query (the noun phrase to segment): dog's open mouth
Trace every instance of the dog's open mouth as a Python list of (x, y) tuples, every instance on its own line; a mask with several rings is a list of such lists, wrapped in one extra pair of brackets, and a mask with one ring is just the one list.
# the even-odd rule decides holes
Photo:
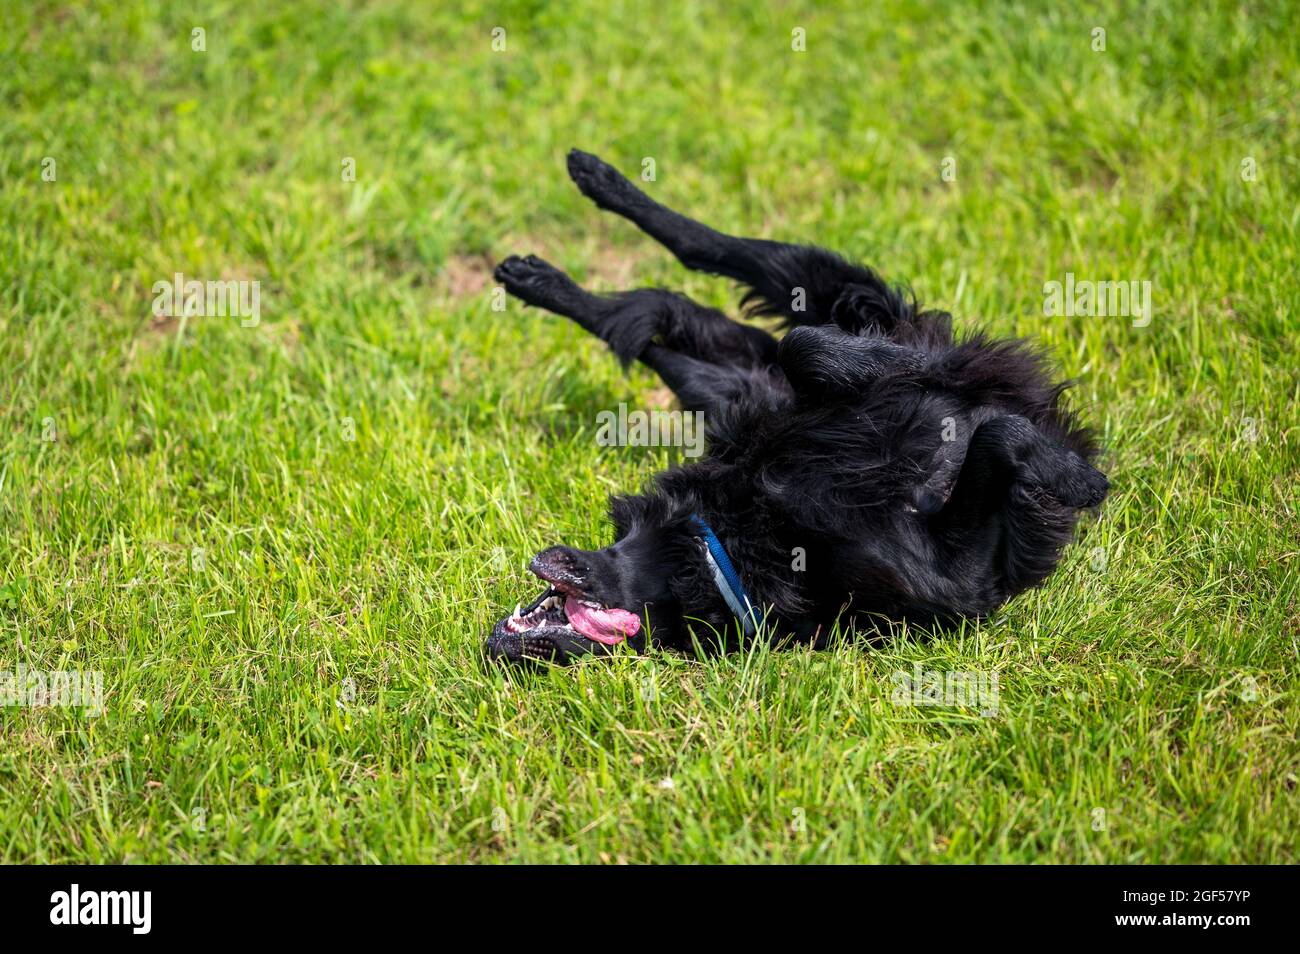
[(587, 638), (606, 645), (615, 645), (640, 630), (640, 621), (634, 614), (620, 608), (610, 607), (564, 592), (555, 586), (551, 586), (526, 608), (516, 607), (515, 612), (503, 621), (507, 632), (520, 633), (539, 628), (566, 627)]
[(640, 631), (641, 622), (637, 615), (625, 609), (604, 605), (587, 597), (574, 583), (561, 579), (553, 579), (534, 561), (533, 572), (549, 585), (529, 606), (517, 605), (513, 613), (498, 622), (488, 640), (487, 646), (489, 655), (511, 659), (532, 658), (560, 658), (590, 653), (600, 646), (612, 648)]

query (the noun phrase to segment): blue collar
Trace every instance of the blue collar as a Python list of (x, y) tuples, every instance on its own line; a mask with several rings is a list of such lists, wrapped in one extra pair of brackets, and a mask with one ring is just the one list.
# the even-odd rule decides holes
[(718, 589), (730, 609), (737, 618), (746, 636), (752, 636), (764, 619), (758, 607), (753, 604), (722, 544), (711, 528), (698, 515), (693, 515), (692, 520), (699, 539), (705, 544), (705, 556)]

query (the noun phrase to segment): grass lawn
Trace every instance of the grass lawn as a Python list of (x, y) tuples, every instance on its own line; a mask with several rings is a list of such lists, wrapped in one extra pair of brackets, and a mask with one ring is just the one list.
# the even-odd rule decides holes
[[(1300, 44), (1289, 2), (1105, 4), (1099, 13), (981, 3), (661, 4), (169, 3), (123, 0), (67, 5), (0, 0), (0, 669), (101, 673), (104, 707), (0, 707), (0, 860), (15, 862), (819, 861), (1296, 862), (1300, 761), (1297, 269)], [(492, 260), (537, 251), (599, 290), (663, 282), (719, 307), (735, 307), (733, 287), (686, 271), (629, 225), (597, 212), (567, 181), (562, 157), (571, 145), (597, 153), (634, 175), (653, 158), (652, 194), (727, 231), (820, 243), (872, 264), (970, 327), (1039, 339), (1077, 384), (1073, 402), (1103, 433), (1113, 494), (1045, 587), (1011, 602), (995, 620), (935, 639), (909, 632), (883, 646), (693, 658), (661, 652), (530, 674), (492, 671), (479, 656), (487, 626), (535, 586), (523, 565), (543, 545), (608, 543), (604, 500), (669, 464), (673, 451), (598, 446), (596, 414), (663, 400), (648, 371), (626, 377), (592, 337), (542, 312), (493, 308)], [(185, 278), (260, 281), (260, 319), (154, 316), (154, 282)], [(1152, 319), (1044, 315), (1044, 283), (1075, 279), (1151, 281)], [(998, 711), (896, 703), (896, 672), (997, 673)]]

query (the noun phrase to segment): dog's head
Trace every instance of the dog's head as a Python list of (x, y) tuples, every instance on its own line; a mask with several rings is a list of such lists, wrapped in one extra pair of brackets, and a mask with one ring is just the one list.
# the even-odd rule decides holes
[(545, 585), (541, 593), (527, 605), (521, 605), (497, 623), (488, 638), (486, 649), (490, 658), (508, 661), (543, 660), (564, 663), (585, 655), (607, 653), (624, 642), (637, 651), (645, 649), (649, 638), (648, 626), (653, 625), (657, 639), (684, 626), (683, 594), (691, 591), (703, 578), (704, 567), (687, 510), (675, 510), (647, 497), (620, 497), (613, 500), (611, 511), (616, 530), (616, 543), (594, 552), (556, 545), (537, 553), (528, 568)]

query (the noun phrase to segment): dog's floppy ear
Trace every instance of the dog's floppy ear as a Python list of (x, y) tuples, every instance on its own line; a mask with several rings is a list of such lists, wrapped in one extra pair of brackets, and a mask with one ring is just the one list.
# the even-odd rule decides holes
[(920, 352), (884, 338), (856, 336), (833, 325), (798, 327), (786, 335), (779, 347), (778, 360), (788, 380), (797, 392), (817, 396), (854, 393), (870, 381), (886, 373), (918, 373), (924, 369), (924, 357)]

